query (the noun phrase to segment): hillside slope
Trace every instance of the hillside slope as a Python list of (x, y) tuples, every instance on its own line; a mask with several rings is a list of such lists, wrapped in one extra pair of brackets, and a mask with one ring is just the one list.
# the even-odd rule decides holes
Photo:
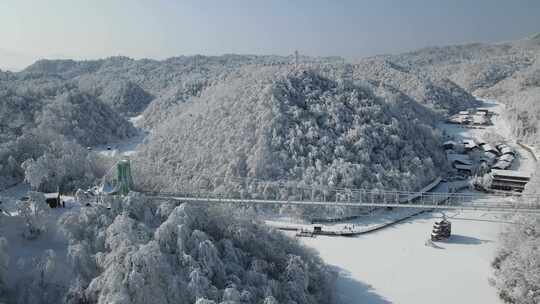
[(395, 87), (415, 100), (419, 103), (439, 111), (447, 113), (453, 113), (479, 104), (472, 95), (457, 85), (447, 78), (431, 78), (423, 76), (415, 70), (401, 66), (390, 61), (379, 58), (368, 58), (354, 65), (353, 76), (354, 79), (371, 80), (375, 80), (384, 84)]
[[(445, 161), (439, 147), (440, 138), (423, 118), (418, 117), (414, 107), (387, 103), (366, 89), (352, 85), (343, 85), (322, 76), (316, 71), (308, 69), (293, 70), (276, 67), (245, 68), (208, 88), (193, 102), (176, 109), (171, 118), (157, 126), (137, 156), (137, 162), (146, 164), (139, 174), (147, 188), (173, 188), (177, 184), (224, 190), (234, 188), (235, 178), (248, 178), (270, 180), (294, 180), (307, 185), (324, 185), (346, 187), (417, 189), (435, 177)], [(144, 175), (158, 178), (145, 179)]]
[[(10, 79), (8, 83), (0, 82), (0, 136), (0, 190), (23, 180), (24, 176), (24, 171), (20, 164), (28, 160), (37, 160), (48, 151), (60, 158), (65, 157), (57, 154), (63, 149), (80, 151), (80, 145), (89, 146), (114, 142), (135, 135), (137, 131), (127, 120), (98, 99), (90, 95), (81, 92), (57, 78), (26, 75), (20, 78)], [(80, 157), (81, 153), (77, 152), (77, 160), (84, 160), (86, 156)], [(53, 172), (44, 170), (39, 174), (46, 175)], [(65, 174), (69, 175), (72, 168), (66, 168)], [(83, 162), (75, 166), (85, 167)], [(82, 171), (82, 175), (91, 174)], [(83, 155), (88, 154), (85, 149)], [(51, 179), (61, 178), (57, 176)]]
[[(540, 302), (540, 262), (538, 258), (538, 249), (540, 245), (540, 216), (536, 214), (529, 214), (527, 215), (515, 216), (514, 221), (520, 223), (519, 225), (509, 225), (501, 235), (499, 249), (492, 263), (494, 270), (494, 276), (493, 283), (498, 289), (500, 297), (508, 303), (518, 303), (531, 304)], [(527, 185), (524, 193), (532, 195), (535, 194), (540, 194), (540, 175), (536, 174)]]
[(454, 82), (478, 96), (498, 99), (506, 104), (509, 110), (507, 114), (515, 136), (531, 143), (538, 143), (540, 103), (538, 97), (540, 86), (540, 66), (540, 39), (537, 34), (527, 38), (509, 42), (494, 44), (473, 44), (454, 46), (427, 48), (412, 52), (382, 57), (386, 59), (429, 76), (431, 79), (448, 78)]

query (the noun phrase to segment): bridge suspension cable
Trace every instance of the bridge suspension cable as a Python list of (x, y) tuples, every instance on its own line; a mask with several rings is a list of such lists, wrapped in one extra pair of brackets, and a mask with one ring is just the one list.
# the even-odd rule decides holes
[(176, 192), (144, 192), (148, 196), (155, 199), (168, 199), (192, 203), (217, 203), (240, 204), (285, 205), (312, 206), (372, 207), (420, 208), (433, 209), (459, 209), (493, 211), (533, 213), (540, 213), (540, 195), (525, 195), (519, 196), (511, 195), (438, 192), (422, 192), (344, 189), (326, 189), (302, 187), (295, 188), (283, 187), (263, 188), (258, 192), (251, 192), (241, 191), (225, 193), (208, 192), (201, 188), (196, 191)]

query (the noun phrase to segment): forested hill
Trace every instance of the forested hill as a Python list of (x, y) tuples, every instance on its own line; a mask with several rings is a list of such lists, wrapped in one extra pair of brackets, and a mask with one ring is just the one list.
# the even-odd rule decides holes
[[(112, 143), (133, 136), (136, 132), (126, 118), (143, 114), (142, 126), (150, 131), (157, 131), (163, 125), (176, 122), (186, 109), (190, 109), (193, 103), (206, 102), (211, 94), (218, 96), (236, 88), (227, 88), (227, 81), (241, 85), (260, 80), (241, 78), (254, 76), (245, 71), (270, 70), (292, 71), (298, 68), (318, 74), (332, 83), (331, 88), (339, 84), (361, 87), (377, 96), (382, 107), (387, 101), (395, 108), (410, 108), (411, 113), (420, 113), (422, 124), (430, 124), (435, 118), (432, 112), (453, 112), (475, 104), (472, 96), (456, 85), (446, 80), (430, 79), (411, 70), (403, 72), (394, 64), (382, 64), (377, 67), (377, 72), (357, 66), (351, 75), (347, 73), (351, 66), (338, 57), (320, 58), (300, 57), (300, 67), (295, 67), (293, 57), (241, 55), (226, 55), (222, 56), (182, 56), (161, 61), (145, 59), (137, 60), (121, 57), (87, 61), (61, 60), (41, 60), (18, 73), (2, 72), (0, 79), (0, 100), (4, 105), (0, 111), (2, 132), (0, 140), (0, 170), (4, 186), (22, 179), (25, 169), (20, 165), (28, 159), (37, 159), (45, 153), (43, 148), (33, 149), (37, 146), (46, 147), (46, 142), (62, 138), (75, 145), (89, 146)], [(317, 87), (318, 98), (326, 98), (337, 92)], [(339, 155), (331, 151), (319, 151), (321, 159), (332, 159)], [(311, 91), (298, 89), (298, 98), (310, 98)], [(287, 167), (309, 167), (291, 160)], [(381, 166), (385, 166), (384, 172), (393, 161), (381, 159)], [(333, 136), (343, 136), (338, 133), (325, 136), (331, 142), (338, 140)], [(387, 123), (378, 121), (374, 116), (364, 124)], [(313, 119), (308, 116), (295, 118), (302, 124), (304, 119)], [(192, 136), (203, 138), (204, 133), (197, 131)], [(263, 92), (251, 91), (252, 96), (262, 96)], [(225, 136), (227, 130), (216, 130), (218, 135)], [(216, 101), (216, 105), (227, 106), (226, 102)], [(400, 172), (406, 172), (404, 168), (393, 168)], [(253, 90), (260, 90), (266, 87), (254, 87)], [(354, 113), (348, 119), (357, 119)], [(294, 150), (283, 152), (295, 154)], [(34, 142), (38, 138), (44, 143)], [(435, 155), (424, 155), (436, 159)], [(227, 110), (234, 113), (234, 107)], [(303, 175), (296, 172), (295, 177)]]
[[(85, 146), (113, 144), (139, 134), (129, 119), (142, 114), (142, 126), (149, 134), (132, 157), (135, 183), (144, 190), (179, 190), (179, 185), (218, 192), (237, 192), (238, 181), (263, 180), (269, 183), (294, 183), (304, 186), (418, 190), (446, 170), (441, 144), (444, 139), (435, 125), (443, 116), (478, 104), (471, 93), (498, 98), (507, 103), (515, 134), (530, 141), (537, 139), (540, 113), (538, 37), (510, 43), (489, 45), (478, 44), (428, 49), (401, 55), (367, 58), (355, 63), (346, 63), (340, 58), (301, 58), (300, 65), (291, 64), (293, 57), (238, 55), (177, 57), (161, 61), (118, 57), (90, 61), (42, 60), (17, 73), (0, 72), (0, 190), (26, 180), (33, 189), (45, 192), (87, 189), (100, 180), (116, 159), (100, 155)], [(51, 243), (62, 243), (58, 254), (49, 249), (36, 259), (10, 249), (26, 242), (0, 240), (0, 303), (6, 295), (23, 303), (171, 303), (331, 303), (333, 272), (313, 253), (254, 219), (256, 214), (242, 208), (177, 206), (170, 202), (152, 204), (134, 192), (123, 200), (107, 199), (108, 208), (74, 208), (49, 224)], [(520, 277), (504, 276), (506, 272), (535, 261), (502, 252), (496, 285), (519, 302), (521, 291), (538, 272), (531, 271)], [(528, 253), (537, 245), (538, 236), (526, 246), (516, 247), (512, 235), (529, 235), (528, 230), (509, 234), (507, 245)], [(30, 201), (47, 210), (42, 195), (32, 191)], [(20, 227), (34, 231), (28, 221), (24, 223), (18, 214), (7, 219), (20, 221)], [(8, 276), (16, 267), (18, 276)], [(247, 190), (256, 183), (241, 186)]]
[[(339, 176), (337, 184), (384, 186), (414, 188), (436, 173), (422, 174), (424, 178), (416, 179), (417, 170), (395, 163), (396, 153), (406, 153), (391, 144), (397, 138), (401, 141), (409, 139), (407, 133), (410, 128), (427, 128), (444, 113), (452, 113), (478, 104), (471, 94), (497, 98), (508, 105), (508, 113), (515, 135), (530, 142), (538, 141), (540, 106), (538, 100), (540, 77), (538, 58), (540, 41), (537, 37), (497, 44), (474, 44), (424, 49), (404, 54), (366, 58), (350, 64), (337, 57), (323, 58), (301, 57), (299, 66), (294, 66), (294, 57), (242, 55), (202, 56), (180, 56), (161, 61), (120, 57), (86, 61), (62, 60), (41, 60), (18, 73), (0, 72), (1, 129), (0, 142), (0, 188), (24, 178), (23, 162), (43, 156), (49, 141), (67, 140), (75, 147), (114, 143), (137, 133), (126, 118), (142, 114), (141, 125), (154, 134), (145, 148), (157, 153), (171, 153), (150, 146), (161, 137), (178, 140), (184, 131), (178, 129), (190, 119), (202, 126), (187, 137), (191, 145), (205, 144), (209, 138), (225, 138), (246, 128), (257, 130), (247, 125), (235, 124), (209, 132), (214, 125), (227, 122), (226, 113), (240, 122), (246, 121), (240, 110), (251, 104), (277, 107), (268, 116), (277, 115), (288, 119), (264, 119), (273, 123), (265, 127), (279, 132), (270, 136), (264, 133), (253, 135), (259, 140), (283, 140), (286, 144), (272, 146), (271, 154), (261, 156), (254, 150), (230, 151), (227, 145), (213, 147), (211, 143), (208, 150), (226, 155), (207, 163), (200, 162), (199, 174), (214, 169), (257, 177), (294, 178), (308, 182), (325, 184), (337, 177), (326, 177), (338, 167), (352, 169), (346, 165), (331, 164), (335, 160), (356, 166), (362, 164), (369, 173), (346, 173), (345, 176), (363, 176), (362, 181), (346, 182)], [(377, 111), (362, 113), (365, 103), (344, 106), (351, 112), (333, 108), (343, 102), (343, 94), (359, 94), (377, 103)], [(387, 130), (380, 134), (363, 131), (360, 142), (343, 133), (363, 127), (368, 129), (388, 125), (389, 116), (395, 120), (404, 134), (394, 134)], [(236, 163), (241, 167), (243, 159), (277, 164), (273, 172), (258, 169), (248, 174), (241, 170), (223, 169)], [(411, 135), (412, 153), (422, 160), (431, 159), (437, 169), (438, 151), (434, 144), (425, 146), (433, 151), (421, 151)], [(332, 110), (345, 113), (332, 116), (333, 122), (325, 125), (318, 117), (317, 111), (324, 112)], [(413, 175), (411, 185), (396, 185), (391, 182), (407, 172)], [(184, 166), (194, 165), (185, 154), (169, 161), (181, 161)], [(311, 149), (304, 136), (321, 136)], [(296, 100), (310, 100), (309, 106), (297, 106)], [(285, 87), (286, 96), (273, 94)], [(339, 145), (339, 149), (328, 150), (327, 144)], [(319, 175), (319, 182), (307, 177), (311, 174)], [(292, 84), (310, 82), (307, 88)], [(315, 120), (318, 130), (308, 129)], [(240, 143), (264, 148), (253, 142)], [(235, 95), (236, 103), (227, 101)], [(318, 168), (316, 172), (308, 171), (311, 167)], [(294, 74), (302, 70), (306, 75)], [(359, 119), (360, 115), (373, 117)], [(383, 168), (370, 168), (377, 164)]]
[[(293, 180), (303, 184), (359, 188), (418, 189), (436, 177), (445, 160), (439, 147), (442, 140), (430, 124), (435, 114), (425, 115), (425, 108), (410, 99), (392, 103), (376, 95), (373, 89), (356, 85), (352, 82), (333, 80), (312, 69), (292, 69), (280, 67), (258, 67), (248, 66), (232, 74), (205, 90), (189, 104), (175, 107), (170, 116), (154, 129), (151, 136), (142, 147), (137, 159), (140, 163), (147, 162), (146, 175), (154, 177), (146, 180), (147, 187), (164, 188), (178, 184), (195, 186), (210, 181), (215, 186), (224, 190), (234, 188), (235, 178), (251, 178), (269, 180)], [(159, 161), (163, 166), (155, 167)]]
[(386, 59), (378, 58), (367, 58), (354, 65), (353, 76), (356, 79), (370, 81), (376, 81), (387, 86), (392, 86), (415, 100), (419, 103), (427, 106), (432, 109), (440, 111), (444, 113), (451, 113), (477, 105), (477, 101), (471, 94), (449, 79), (445, 77), (429, 77), (409, 67), (399, 65)]

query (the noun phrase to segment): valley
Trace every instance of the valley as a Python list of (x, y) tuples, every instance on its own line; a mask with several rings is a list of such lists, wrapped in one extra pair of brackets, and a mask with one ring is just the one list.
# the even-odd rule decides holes
[[(497, 249), (498, 236), (507, 225), (521, 225), (510, 214), (480, 211), (449, 210), (423, 213), (380, 230), (350, 238), (342, 238), (319, 236), (315, 238), (301, 238), (302, 242), (320, 252), (323, 259), (339, 271), (337, 288), (341, 303), (349, 303), (354, 300), (369, 303), (461, 303), (467, 302), (486, 303), (504, 303), (497, 295), (497, 290), (488, 283), (493, 276), (491, 265)], [(443, 124), (439, 126), (450, 134), (464, 138), (482, 139), (483, 134), (496, 130), (502, 135), (511, 136), (504, 130), (508, 123), (502, 119), (503, 109), (499, 103), (491, 101), (483, 103), (482, 107), (490, 106), (497, 115), (492, 126), (478, 129), (465, 128), (454, 125)], [(452, 235), (448, 241), (438, 242), (433, 247), (427, 243), (434, 221), (441, 218), (444, 214), (453, 224)], [(529, 152), (513, 144), (519, 152), (519, 158), (513, 169), (532, 173), (537, 165)], [(505, 137), (509, 144), (514, 142), (513, 137)]]
[[(161, 60), (128, 58), (120, 56), (93, 60), (40, 60), (19, 72), (0, 72), (0, 303), (157, 303), (236, 304), (432, 303), (503, 303), (509, 299), (538, 300), (540, 282), (533, 280), (537, 267), (538, 186), (536, 149), (538, 144), (538, 57), (540, 38), (534, 37), (496, 44), (473, 44), (422, 49), (412, 52), (347, 60), (337, 57), (253, 55), (182, 56)], [(433, 240), (435, 221), (450, 220), (453, 228), (449, 239)]]

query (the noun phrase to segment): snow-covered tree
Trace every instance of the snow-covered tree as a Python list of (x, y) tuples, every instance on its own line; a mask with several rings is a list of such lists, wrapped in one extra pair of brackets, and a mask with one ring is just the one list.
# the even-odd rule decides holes
[[(174, 185), (182, 185), (182, 191), (199, 190), (233, 193), (240, 195), (258, 195), (265, 190), (257, 181), (276, 182), (280, 180), (294, 181), (297, 185), (322, 187), (372, 188), (376, 187), (403, 190), (419, 189), (436, 177), (446, 163), (439, 147), (441, 138), (431, 125), (433, 114), (425, 114), (420, 105), (413, 101), (389, 103), (366, 88), (354, 85), (342, 86), (339, 82), (326, 77), (316, 69), (292, 70), (280, 68), (246, 68), (206, 89), (188, 105), (178, 106), (172, 114), (176, 119), (166, 120), (155, 128), (147, 142), (143, 144), (136, 158), (138, 183), (147, 189), (179, 191)], [(281, 193), (270, 186), (268, 195), (300, 196), (300, 193)]]
[(95, 167), (97, 167), (100, 160), (92, 157), (87, 150), (76, 144), (65, 140), (62, 138), (52, 140), (41, 156), (36, 159), (29, 158), (21, 165), (25, 173), (25, 180), (31, 185), (33, 189), (51, 192), (55, 191), (59, 188), (64, 191), (90, 185), (98, 177), (94, 174), (100, 174), (102, 170), (96, 170)]
[(67, 138), (85, 145), (106, 144), (119, 139), (124, 139), (136, 134), (133, 126), (100, 100), (91, 95), (86, 94), (75, 91), (75, 92), (64, 93), (45, 105), (37, 119), (37, 128), (64, 135)]
[(499, 294), (502, 299), (509, 303), (516, 303), (531, 304), (540, 302), (540, 257), (538, 251), (540, 247), (540, 233), (537, 228), (540, 227), (540, 218), (537, 216), (519, 219), (520, 225), (512, 225), (501, 237), (501, 244), (497, 256), (493, 262), (493, 266), (495, 269), (495, 278), (493, 281), (495, 285), (499, 290)]
[[(203, 208), (184, 204), (171, 208), (171, 202), (150, 205), (143, 196), (131, 194), (118, 206), (102, 212), (94, 208), (84, 208), (79, 214), (69, 212), (58, 222), (69, 242), (68, 260), (69, 272), (75, 276), (64, 290), (66, 302), (87, 301), (91, 303), (229, 303), (286, 302), (290, 299), (305, 299), (304, 303), (331, 303), (334, 275), (313, 252), (304, 249), (294, 240), (255, 221), (253, 216), (246, 216), (243, 211), (220, 207)], [(153, 216), (144, 216), (149, 213)]]
[(28, 200), (18, 201), (16, 206), (19, 216), (23, 217), (25, 222), (25, 228), (23, 232), (24, 237), (28, 239), (33, 239), (38, 237), (42, 233), (47, 229), (46, 225), (48, 222), (49, 207), (46, 202), (45, 196), (41, 193), (37, 192), (29, 192), (28, 196), (29, 198)]
[[(531, 304), (540, 302), (540, 256), (539, 252), (540, 244), (540, 216), (532, 214), (515, 218), (516, 225), (509, 225), (501, 235), (499, 248), (496, 256), (492, 264), (495, 270), (495, 275), (491, 282), (498, 288), (500, 297), (507, 303), (516, 303)], [(535, 194), (539, 193), (539, 187), (540, 175), (536, 174), (527, 186), (526, 191), (527, 194)], [(525, 203), (540, 203), (537, 201), (528, 201)]]

